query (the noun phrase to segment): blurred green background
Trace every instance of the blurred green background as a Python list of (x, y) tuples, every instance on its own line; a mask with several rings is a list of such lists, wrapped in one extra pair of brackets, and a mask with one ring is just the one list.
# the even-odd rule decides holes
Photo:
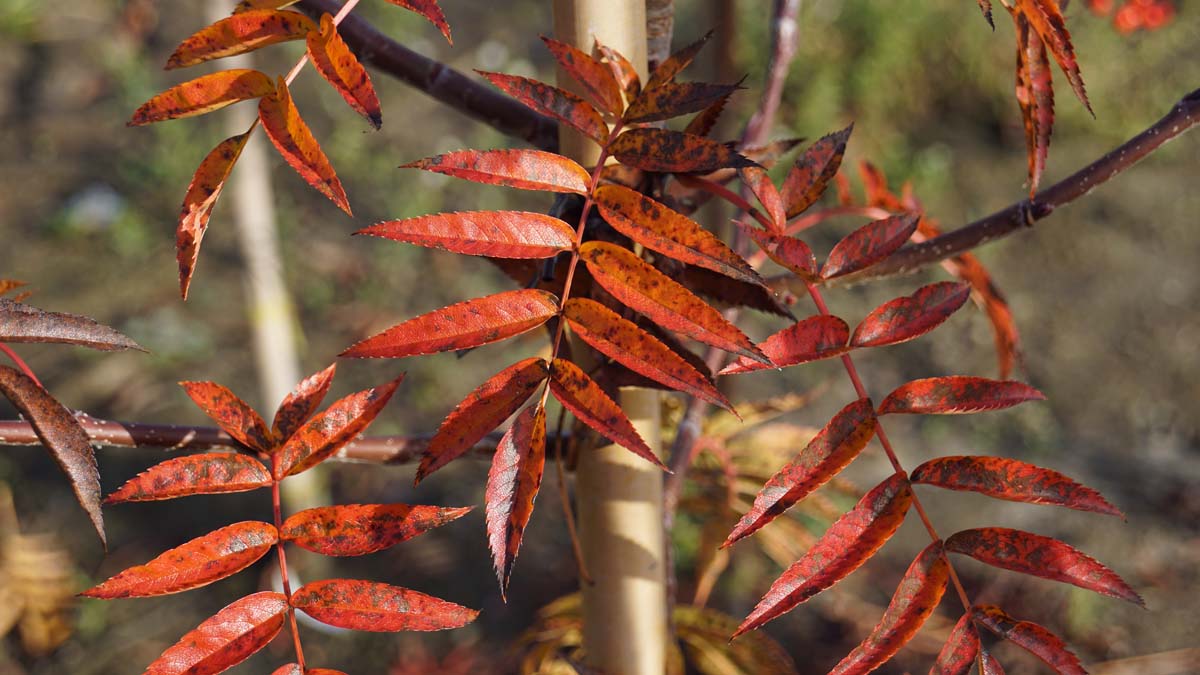
[[(964, 563), (968, 584), (982, 601), (1004, 601), (1011, 613), (1060, 629), (1088, 664), (1193, 645), (1200, 616), (1200, 335), (1199, 134), (1172, 142), (1142, 164), (1027, 231), (978, 251), (1012, 304), (1026, 348), (1024, 378), (1047, 393), (1048, 403), (971, 419), (903, 420), (892, 425), (907, 466), (942, 454), (1002, 454), (1050, 465), (1100, 489), (1129, 515), (1129, 523), (942, 493), (927, 497), (940, 529), (1004, 524), (1058, 536), (1113, 566), (1147, 597), (1149, 612), (1062, 587)], [(181, 197), (199, 160), (226, 134), (223, 113), (140, 128), (124, 127), (132, 110), (154, 93), (203, 71), (165, 72), (160, 67), (177, 42), (205, 23), (205, 2), (0, 0), (0, 276), (28, 281), (41, 308), (85, 314), (119, 328), (153, 353), (102, 354), (52, 345), (18, 349), (54, 394), (70, 407), (111, 419), (203, 424), (175, 381), (215, 379), (256, 400), (243, 273), (227, 195), (214, 213), (188, 303), (178, 299), (173, 231)], [(855, 122), (845, 168), (857, 189), (857, 162), (877, 162), (896, 186), (909, 179), (931, 213), (950, 229), (1023, 198), (1024, 140), (1013, 88), (1013, 27), (998, 6), (994, 34), (965, 0), (805, 1), (799, 47), (773, 137), (815, 137)], [(310, 70), (297, 80), (295, 99), (345, 184), (357, 217), (348, 218), (271, 157), (287, 284), (298, 312), (304, 373), (326, 366), (349, 344), (409, 316), (510, 285), (495, 269), (475, 259), (348, 235), (370, 222), (448, 210), (549, 207), (549, 199), (399, 170), (401, 163), (453, 149), (499, 147), (512, 142), (382, 74), (371, 73), (383, 103), (384, 128), (376, 133)], [(542, 605), (576, 587), (554, 481), (548, 480), (504, 605), (495, 586), (479, 513), (386, 554), (327, 563), (300, 556), (299, 570), (376, 579), (416, 588), (484, 611), (477, 625), (431, 637), (306, 633), (314, 662), (355, 672), (508, 672), (512, 643)], [(1200, 84), (1200, 22), (1188, 2), (1166, 29), (1123, 36), (1075, 1), (1067, 12), (1096, 119), (1073, 98), (1056, 68), (1058, 116), (1044, 184), (1058, 180), (1143, 129)], [(110, 553), (104, 558), (56, 468), (39, 449), (22, 447), (0, 453), (0, 478), (11, 484), (26, 532), (55, 532), (88, 584), (234, 519), (267, 517), (267, 501), (258, 493), (108, 509)], [(134, 673), (203, 617), (264, 580), (247, 573), (184, 597), (81, 604), (77, 633), (54, 654), (34, 659), (9, 637), (0, 673)], [(457, 45), (451, 48), (420, 18), (384, 2), (365, 1), (358, 12), (405, 45), (464, 71), (476, 68), (553, 78), (538, 35), (550, 32), (549, 2), (442, 0)], [(407, 369), (408, 379), (372, 433), (430, 432), (449, 408), (507, 358), (542, 348), (539, 335), (467, 355), (340, 364), (335, 395), (371, 386)], [(801, 672), (824, 672), (870, 629), (844, 608), (851, 599), (881, 608), (924, 535), (909, 523), (876, 563), (768, 629), (794, 656)], [(723, 123), (724, 136), (735, 137), (757, 100), (767, 56), (769, 2), (678, 2), (677, 45), (716, 28), (719, 40), (687, 74), (696, 79), (749, 76)], [(983, 314), (969, 308), (924, 341), (864, 354), (860, 365), (876, 398), (907, 379), (940, 374), (996, 375), (990, 332)], [(481, 505), (486, 465), (464, 459), (413, 490), (411, 467), (327, 467), (332, 500)], [(816, 428), (853, 396), (834, 364), (823, 363), (731, 382), (735, 402), (832, 383), (823, 397), (790, 419)], [(713, 596), (712, 606), (742, 617), (781, 570), (745, 544)], [(829, 293), (833, 311), (854, 321), (878, 303), (945, 275), (936, 268), (920, 276)], [(161, 457), (154, 451), (105, 449), (98, 453), (106, 492)], [(287, 70), (303, 48), (292, 43), (262, 51), (256, 66), (270, 74)], [(847, 475), (865, 487), (888, 472), (882, 456), (867, 451)], [(697, 523), (684, 519), (677, 540), (685, 580), (696, 557)], [(879, 672), (926, 669), (933, 655), (926, 648), (908, 650)], [(814, 247), (823, 252), (856, 223), (838, 220), (812, 233)], [(234, 672), (266, 672), (290, 651), (281, 645)], [(782, 326), (778, 321), (752, 316), (746, 326), (757, 340)], [(1028, 658), (1001, 650), (1015, 673), (1036, 668)]]

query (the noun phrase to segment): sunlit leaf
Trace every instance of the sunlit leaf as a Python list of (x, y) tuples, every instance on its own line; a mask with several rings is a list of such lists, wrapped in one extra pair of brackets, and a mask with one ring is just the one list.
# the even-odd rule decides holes
[(336, 364), (332, 364), (326, 368), (304, 379), (286, 396), (277, 409), (273, 420), (272, 431), (277, 440), (287, 440), (306, 421), (315, 413), (331, 386), (336, 370)]
[(380, 237), (462, 254), (504, 258), (527, 259), (546, 258), (574, 247), (575, 233), (563, 220), (544, 214), (520, 211), (478, 211), (435, 214), (402, 220), (379, 222), (355, 233)]
[(1068, 650), (1064, 642), (1045, 628), (1032, 622), (1015, 620), (998, 607), (987, 605), (974, 607), (972, 614), (975, 621), (1001, 637), (1023, 648), (1041, 659), (1061, 675), (1087, 675), (1077, 656)]
[(298, 12), (261, 9), (241, 12), (220, 20), (202, 29), (183, 41), (169, 58), (166, 67), (170, 69), (190, 66), (210, 60), (248, 52), (273, 44), (304, 38), (308, 33), (318, 30), (317, 25), (308, 17)]
[(393, 4), (406, 8), (424, 17), (440, 30), (448, 43), (453, 44), (450, 29), (443, 12), (440, 7), (437, 0), (387, 0)]
[(374, 419), (382, 410), (404, 378), (403, 374), (386, 384), (351, 394), (330, 405), (327, 409), (304, 424), (277, 451), (275, 474), (277, 479), (302, 472), (319, 464), (356, 438)]
[(240, 599), (227, 606), (185, 635), (149, 666), (144, 675), (215, 675), (243, 661), (264, 647), (279, 633), (287, 617), (288, 601), (283, 593), (261, 592)]
[(787, 220), (784, 202), (781, 193), (775, 186), (766, 170), (760, 167), (747, 167), (739, 171), (742, 181), (751, 191), (764, 209), (776, 233), (782, 230)]
[(284, 522), (279, 534), (281, 539), (294, 543), (305, 549), (328, 556), (359, 556), (381, 551), (450, 522), (468, 513), (472, 508), (446, 508), (431, 506), (399, 504), (355, 504), (322, 507), (307, 509), (292, 515)]
[(192, 178), (184, 198), (176, 233), (176, 257), (178, 265), (181, 295), (186, 301), (197, 262), (201, 244), (209, 223), (212, 211), (234, 166), (251, 135), (247, 132), (227, 139), (218, 144), (202, 161)]
[(227, 526), (167, 551), (145, 564), (129, 568), (98, 585), (83, 592), (83, 596), (104, 599), (135, 597), (147, 597), (175, 593), (198, 588), (233, 575), (251, 565), (265, 555), (278, 542), (278, 533), (274, 525), (262, 522), (246, 521)]
[(835, 316), (817, 315), (800, 321), (774, 334), (757, 346), (770, 360), (770, 364), (765, 364), (742, 357), (727, 365), (719, 374), (724, 375), (745, 373), (773, 367), (782, 368), (838, 356), (846, 352), (849, 335), (849, 328), (845, 321)]
[(754, 227), (746, 226), (741, 228), (771, 259), (799, 276), (804, 280), (811, 281), (817, 279), (818, 271), (818, 265), (815, 257), (809, 246), (803, 241), (795, 237), (772, 234)]
[(671, 130), (654, 128), (638, 128), (625, 131), (609, 144), (609, 150), (621, 163), (648, 171), (680, 173), (708, 172), (723, 168), (738, 168), (757, 165), (753, 161), (739, 154), (728, 146), (704, 137)]
[(570, 126), (597, 143), (603, 145), (608, 139), (609, 129), (598, 111), (580, 97), (572, 93), (530, 78), (483, 71), (477, 71), (495, 86), (537, 112), (556, 119)]
[(545, 408), (539, 404), (523, 410), (500, 441), (490, 467), (486, 490), (486, 515), (488, 541), (503, 596), (506, 592), (525, 529), (530, 519), (543, 477), (546, 454)]
[(855, 330), (850, 342), (853, 347), (874, 347), (902, 343), (919, 337), (933, 330), (946, 320), (970, 298), (970, 286), (964, 283), (950, 282), (937, 282), (920, 288), (911, 295), (898, 298), (888, 302), (872, 311)]
[(185, 382), (179, 383), (194, 403), (223, 430), (243, 445), (254, 450), (265, 451), (271, 446), (271, 433), (258, 413), (229, 389), (214, 382)]
[(948, 376), (922, 379), (906, 383), (892, 392), (879, 406), (879, 414), (959, 414), (1002, 409), (1033, 400), (1044, 400), (1044, 394), (1022, 382), (992, 380), (985, 378), (965, 376)]
[(254, 458), (236, 452), (219, 452), (172, 458), (151, 467), (128, 481), (104, 500), (105, 504), (173, 499), (178, 497), (203, 494), (217, 494), (249, 491), (271, 485), (271, 475), (265, 466)]
[(585, 52), (569, 44), (543, 36), (541, 38), (557, 62), (580, 86), (587, 97), (603, 111), (613, 115), (619, 115), (623, 109), (622, 91), (611, 69), (605, 64), (598, 61)]
[(574, 363), (561, 359), (555, 359), (551, 364), (551, 391), (555, 398), (577, 418), (603, 436), (661, 468), (667, 468), (641, 437), (621, 408), (604, 392), (602, 388)]
[(259, 118), (268, 137), (284, 159), (305, 181), (332, 201), (348, 215), (352, 215), (344, 190), (332, 166), (294, 104), (286, 82), (280, 76), (275, 93), (261, 98), (259, 106)]
[(377, 632), (412, 631), (432, 631), (458, 628), (474, 620), (479, 612), (411, 590), (374, 582), (343, 579), (330, 579), (307, 584), (293, 593), (291, 605), (323, 623), (346, 629)]
[[(47, 311), (19, 302), (0, 297), (0, 343), (60, 343), (86, 347), (102, 351), (113, 351), (131, 349), (147, 351), (131, 339), (110, 327), (96, 322), (88, 317), (73, 314)], [(2, 291), (17, 287), (13, 286)]]
[(247, 69), (234, 69), (211, 73), (175, 86), (151, 98), (136, 110), (128, 125), (137, 126), (172, 119), (191, 117), (217, 110), (240, 101), (260, 98), (274, 93), (275, 87), (268, 75), (258, 71)]
[(681, 83), (667, 82), (653, 88), (646, 88), (630, 105), (623, 117), (624, 122), (628, 124), (666, 120), (687, 114), (704, 110), (715, 103), (722, 101), (739, 89), (738, 85), (726, 85), (699, 83)]
[(787, 217), (795, 217), (807, 209), (819, 199), (839, 169), (853, 126), (851, 125), (842, 130), (828, 135), (816, 142), (798, 158), (786, 177), (781, 190)]
[(830, 253), (821, 269), (821, 277), (828, 280), (867, 268), (885, 259), (906, 243), (916, 230), (919, 218), (914, 213), (900, 216), (893, 216), (872, 222), (856, 230), (838, 242)]
[(572, 160), (557, 154), (528, 149), (479, 151), (475, 150), (456, 151), (406, 164), (400, 168), (415, 168), (447, 175), (480, 183), (532, 190), (586, 194), (591, 180), (590, 174), (581, 166)]
[(1016, 460), (1000, 457), (966, 456), (948, 456), (931, 460), (915, 468), (911, 475), (911, 482), (932, 485), (948, 489), (978, 492), (992, 497), (1013, 501), (1061, 506), (1074, 509), (1124, 517), (1122, 513), (1095, 490), (1082, 485), (1061, 473)]
[(936, 662), (930, 671), (929, 675), (968, 675), (976, 660), (980, 647), (980, 641), (969, 611), (964, 613), (952, 629), (948, 638), (938, 655)]
[(382, 119), (380, 104), (367, 72), (341, 37), (331, 15), (323, 14), (319, 32), (310, 32), (306, 38), (308, 56), (318, 73), (331, 84), (351, 107), (366, 118), (376, 129), (380, 128)]
[(1038, 34), (1032, 30), (1025, 16), (1020, 12), (1009, 9), (1016, 26), (1017, 42), (1016, 97), (1022, 112), (1027, 148), (1030, 197), (1036, 193), (1047, 159), (1054, 118), (1054, 98), (1050, 67), (1045, 46)]

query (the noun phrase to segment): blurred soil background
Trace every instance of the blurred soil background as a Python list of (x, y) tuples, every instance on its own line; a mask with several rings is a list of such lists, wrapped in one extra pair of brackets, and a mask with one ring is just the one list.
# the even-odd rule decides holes
[[(922, 491), (943, 534), (970, 526), (1005, 525), (1057, 536), (1111, 565), (1146, 596), (1148, 611), (1056, 584), (961, 563), (975, 597), (1061, 631), (1087, 664), (1195, 646), (1200, 616), (1200, 193), (1200, 135), (1194, 132), (1034, 228), (977, 251), (1012, 304), (1024, 342), (1024, 378), (1047, 393), (1049, 402), (971, 418), (901, 419), (890, 426), (907, 467), (939, 454), (1001, 454), (1059, 469), (1102, 491), (1129, 516), (1127, 520)], [(41, 308), (85, 314), (118, 328), (151, 350), (150, 355), (31, 345), (18, 349), (60, 401), (99, 418), (205, 425), (176, 381), (219, 380), (258, 405), (243, 272), (227, 194), (214, 213), (188, 303), (179, 301), (173, 247), (178, 205), (196, 164), (225, 134), (223, 113), (140, 128), (125, 128), (130, 113), (148, 97), (207, 68), (165, 73), (160, 67), (177, 42), (206, 23), (204, 2), (0, 0), (0, 276), (28, 281)], [(844, 167), (858, 191), (857, 162), (877, 162), (897, 187), (905, 180), (948, 230), (1023, 198), (1026, 154), (1013, 85), (1013, 26), (998, 6), (994, 34), (965, 0), (813, 0), (803, 5), (800, 45), (774, 136), (816, 138), (853, 120), (856, 127)], [(296, 82), (296, 101), (345, 184), (357, 217), (349, 219), (271, 156), (287, 285), (298, 311), (302, 371), (313, 373), (358, 339), (421, 312), (512, 285), (479, 259), (348, 235), (372, 222), (440, 211), (550, 207), (548, 199), (395, 168), (408, 161), (454, 149), (500, 147), (512, 142), (381, 73), (371, 73), (383, 103), (384, 128), (373, 132), (309, 69)], [(413, 588), (484, 610), (476, 625), (440, 635), (305, 634), (311, 662), (356, 673), (512, 673), (514, 643), (541, 607), (576, 588), (575, 573), (551, 470), (504, 605), (500, 600), (483, 537), (484, 463), (466, 458), (412, 489), (412, 467), (324, 466), (333, 502), (403, 502), (479, 506), (469, 517), (383, 554), (330, 562), (297, 555), (298, 573), (370, 578)], [(1076, 0), (1067, 14), (1097, 118), (1075, 101), (1056, 68), (1058, 115), (1045, 184), (1055, 182), (1148, 126), (1200, 83), (1200, 6), (1181, 0), (1177, 21), (1153, 33), (1120, 34)], [(235, 519), (270, 518), (266, 492), (107, 508), (110, 550), (106, 558), (56, 467), (37, 447), (18, 447), (0, 452), (0, 478), (11, 485), (25, 533), (52, 533), (74, 563), (76, 590)], [(217, 608), (270, 582), (265, 564), (201, 591), (157, 599), (78, 603), (72, 637), (50, 654), (32, 655), (15, 636), (4, 641), (0, 673), (132, 674)], [(401, 43), (464, 71), (480, 68), (553, 79), (552, 68), (537, 35), (550, 32), (549, 2), (443, 0), (457, 45), (451, 48), (419, 17), (383, 2), (363, 2), (359, 12)], [(766, 629), (791, 653), (801, 673), (823, 673), (868, 632), (925, 535), (910, 522), (878, 558), (841, 585)], [(541, 349), (541, 333), (504, 347), (403, 361), (340, 362), (334, 396), (375, 385), (407, 369), (407, 381), (371, 433), (427, 433), (462, 396), (512, 357)], [(758, 98), (769, 39), (766, 0), (678, 3), (677, 46), (716, 28), (719, 39), (687, 74), (694, 79), (749, 77), (723, 122), (724, 136), (735, 137)], [(969, 307), (926, 340), (864, 354), (859, 364), (876, 399), (907, 379), (942, 374), (997, 374), (989, 327), (983, 314)], [(818, 428), (853, 395), (833, 361), (729, 381), (735, 402), (829, 387), (787, 422)], [(743, 617), (782, 568), (749, 542), (740, 544), (708, 605)], [(828, 293), (833, 311), (854, 322), (877, 304), (946, 275), (937, 267), (918, 276)], [(164, 455), (152, 450), (104, 449), (98, 453), (106, 493)], [(703, 518), (685, 514), (676, 535), (682, 600), (690, 599)], [(879, 672), (898, 673), (927, 669), (938, 644), (919, 640)], [(864, 489), (890, 471), (874, 445), (846, 475)], [(284, 73), (303, 48), (291, 43), (259, 52), (259, 69)], [(268, 672), (291, 653), (281, 640), (235, 673)], [(820, 253), (858, 223), (848, 220), (825, 224), (809, 238)], [(1002, 646), (1000, 656), (1014, 673), (1039, 669), (1028, 656)], [(758, 340), (783, 324), (757, 315), (746, 324)], [(809, 517), (805, 525), (818, 534), (828, 522)], [(949, 622), (959, 615), (949, 599), (942, 608)], [(717, 224), (730, 214), (714, 211), (704, 217)]]

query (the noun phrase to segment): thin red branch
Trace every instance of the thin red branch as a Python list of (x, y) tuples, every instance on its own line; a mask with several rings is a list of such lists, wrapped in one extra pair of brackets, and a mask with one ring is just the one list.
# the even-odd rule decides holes
[(43, 386), (26, 362), (14, 351), (6, 344), (0, 342), (0, 352), (6, 355), (14, 364), (18, 369), (40, 387), (44, 388)]
[[(294, 607), (292, 607), (292, 594), (283, 538), (279, 537), (276, 543), (278, 567), (283, 591), (288, 600), (288, 613), (297, 660), (301, 672), (305, 671), (306, 666)], [(283, 521), (282, 514), (280, 479), (273, 479), (271, 484), (274, 524), (277, 531), (282, 532)], [(272, 454), (271, 461), (272, 476), (276, 476), (278, 457)]]

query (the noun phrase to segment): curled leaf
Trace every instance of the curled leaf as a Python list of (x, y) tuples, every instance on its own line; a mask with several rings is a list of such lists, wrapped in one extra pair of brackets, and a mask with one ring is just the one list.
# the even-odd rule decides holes
[(365, 430), (388, 402), (404, 378), (402, 374), (391, 382), (346, 396), (332, 404), (327, 409), (304, 424), (276, 452), (275, 478), (279, 479), (302, 472), (319, 464), (356, 438), (361, 432)]
[(243, 492), (269, 486), (272, 481), (270, 473), (261, 462), (244, 454), (233, 452), (219, 452), (172, 458), (151, 467), (128, 481), (104, 500), (105, 504), (162, 500), (192, 495)]
[(1009, 10), (1017, 27), (1016, 97), (1022, 113), (1027, 147), (1030, 197), (1036, 193), (1047, 159), (1054, 118), (1054, 98), (1050, 67), (1044, 43), (1036, 32), (1032, 30), (1025, 15), (1015, 10)]
[[(47, 311), (5, 298), (0, 298), (0, 343), (60, 343), (86, 347), (102, 351), (113, 351), (131, 349), (147, 351), (131, 339), (110, 327), (96, 322), (88, 317), (73, 314)], [(4, 286), (3, 280), (0, 280), (0, 287)]]
[(244, 446), (264, 453), (271, 445), (271, 433), (258, 413), (231, 391), (223, 386), (214, 382), (185, 382), (179, 383), (191, 399), (223, 430)]
[(562, 89), (528, 78), (491, 72), (477, 71), (495, 86), (535, 111), (558, 120), (572, 127), (601, 146), (608, 141), (609, 129), (598, 111), (578, 96)]
[(306, 182), (333, 202), (348, 215), (352, 215), (345, 192), (330, 162), (296, 108), (285, 80), (280, 76), (275, 92), (260, 99), (259, 118), (268, 137), (284, 159)]
[(376, 632), (413, 631), (434, 631), (461, 627), (474, 620), (479, 612), (411, 590), (374, 582), (343, 579), (330, 579), (307, 584), (292, 594), (291, 605), (323, 623), (346, 629)]
[(832, 419), (795, 458), (771, 477), (757, 495), (751, 508), (741, 519), (728, 536), (721, 548), (727, 547), (760, 529), (834, 477), (856, 457), (875, 434), (877, 424), (871, 400), (864, 398), (850, 404), (837, 413)]
[(704, 137), (671, 130), (654, 128), (638, 128), (625, 131), (609, 144), (609, 151), (623, 164), (648, 171), (678, 173), (708, 172), (723, 168), (740, 168), (757, 164), (725, 145)]
[(480, 183), (530, 190), (587, 194), (591, 179), (590, 173), (576, 162), (560, 155), (543, 151), (526, 149), (480, 151), (472, 150), (455, 151), (403, 165), (400, 168), (415, 168), (451, 176)]
[(879, 406), (879, 414), (960, 414), (1003, 409), (1031, 400), (1044, 400), (1044, 395), (1029, 385), (1015, 381), (1001, 381), (978, 377), (962, 376), (948, 376), (922, 379), (906, 383), (892, 392)]
[(331, 16), (325, 13), (321, 18), (320, 30), (308, 33), (306, 41), (308, 57), (317, 71), (343, 98), (354, 110), (365, 117), (377, 130), (381, 125), (381, 109), (379, 101), (367, 72), (339, 34)]
[[(627, 58), (616, 50), (603, 45), (596, 41), (594, 51), (601, 55), (604, 63), (609, 69), (627, 100), (631, 101), (637, 97), (641, 90), (641, 81), (637, 70)], [(619, 113), (620, 109), (613, 112)]]
[(1077, 656), (1070, 652), (1063, 641), (1042, 626), (1032, 622), (1015, 620), (998, 607), (989, 605), (974, 607), (972, 614), (975, 621), (1001, 637), (1019, 646), (1035, 655), (1061, 675), (1087, 675)]
[(575, 233), (563, 220), (544, 214), (519, 211), (484, 211), (448, 213), (377, 223), (355, 233), (380, 237), (463, 254), (503, 258), (526, 259), (546, 258), (574, 247)]
[(1016, 460), (999, 457), (967, 456), (948, 456), (931, 460), (917, 467), (911, 474), (911, 481), (954, 490), (973, 491), (1004, 500), (1061, 506), (1074, 509), (1124, 517), (1122, 513), (1095, 490), (1080, 484), (1061, 473)]
[(826, 315), (817, 315), (800, 321), (774, 334), (758, 345), (763, 354), (771, 360), (769, 365), (742, 357), (727, 365), (719, 374), (724, 375), (745, 373), (773, 367), (782, 368), (841, 355), (847, 351), (846, 345), (849, 338), (849, 328), (845, 321), (836, 316)]
[(451, 305), (411, 319), (355, 344), (343, 352), (340, 356), (355, 358), (395, 358), (471, 348), (500, 341), (526, 332), (543, 324), (558, 312), (558, 299), (550, 292), (534, 289), (524, 289), (503, 292)]
[(247, 69), (232, 69), (205, 75), (172, 87), (153, 97), (137, 109), (128, 124), (133, 127), (166, 120), (196, 116), (217, 110), (240, 101), (260, 98), (274, 93), (275, 87), (268, 75), (258, 71)]
[(305, 549), (328, 556), (357, 556), (381, 551), (450, 522), (468, 513), (472, 508), (444, 508), (432, 506), (397, 504), (356, 504), (312, 508), (301, 511), (291, 516), (284, 522), (279, 535), (281, 539), (292, 542)]
[(919, 337), (933, 330), (947, 319), (965, 303), (970, 296), (970, 286), (964, 283), (952, 282), (940, 282), (922, 287), (909, 296), (900, 297), (888, 302), (872, 311), (855, 330), (850, 344), (855, 347), (875, 347), (902, 343)]
[(624, 107), (621, 88), (609, 67), (585, 52), (569, 44), (543, 36), (541, 38), (557, 62), (581, 87), (585, 96), (598, 106), (603, 111), (612, 115), (619, 115)]
[(169, 58), (166, 67), (170, 69), (191, 66), (205, 61), (248, 52), (273, 44), (304, 38), (309, 33), (318, 30), (317, 25), (308, 17), (297, 12), (260, 9), (241, 12), (220, 20), (202, 29), (183, 41)]
[(541, 404), (525, 408), (499, 442), (489, 470), (486, 491), (486, 513), (488, 541), (503, 596), (506, 592), (514, 564), (539, 491), (544, 471), (546, 446), (545, 409)]
[(816, 142), (799, 157), (785, 179), (781, 192), (786, 209), (786, 216), (791, 219), (806, 210), (820, 198), (840, 167), (853, 126), (851, 125), (842, 130), (828, 135)]
[(247, 132), (227, 139), (218, 144), (202, 161), (192, 178), (184, 198), (176, 233), (176, 257), (178, 265), (181, 295), (186, 301), (197, 262), (201, 244), (209, 223), (212, 211), (234, 166), (251, 135)]
[(831, 279), (867, 268), (885, 259), (907, 242), (917, 228), (919, 217), (913, 213), (900, 216), (893, 216), (872, 222), (851, 233), (836, 244), (822, 267), (820, 275), (823, 279)]
[(1015, 8), (1026, 17), (1032, 27), (1052, 54), (1069, 81), (1076, 95), (1088, 111), (1094, 115), (1086, 93), (1072, 44), (1058, 0), (1016, 0)]
[(624, 412), (583, 370), (572, 362), (556, 358), (551, 364), (550, 383), (551, 392), (559, 402), (581, 421), (603, 436), (665, 470), (667, 468), (641, 437)]
[(267, 645), (280, 631), (286, 618), (288, 609), (287, 597), (281, 593), (261, 592), (240, 599), (230, 604), (186, 634), (148, 667), (144, 675), (215, 675), (243, 661)]
[[(779, 190), (775, 186), (766, 170), (760, 167), (747, 167), (738, 172), (745, 186), (749, 188), (766, 212), (774, 234), (780, 233), (786, 224), (787, 217), (783, 198)], [(743, 227), (748, 230), (753, 228)]]
[(165, 552), (148, 563), (130, 568), (81, 594), (87, 597), (106, 599), (154, 596), (175, 593), (198, 588), (233, 575), (254, 563), (269, 551), (278, 541), (278, 533), (274, 525), (262, 522), (246, 521), (227, 526)]

